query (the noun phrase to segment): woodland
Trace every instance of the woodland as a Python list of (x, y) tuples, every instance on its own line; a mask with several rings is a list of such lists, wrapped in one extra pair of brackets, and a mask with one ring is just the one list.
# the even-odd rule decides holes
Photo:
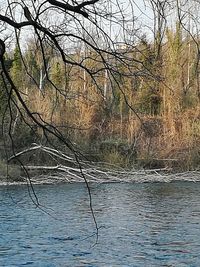
[[(7, 166), (15, 175), (19, 171), (15, 166), (20, 165), (26, 175), (30, 170), (46, 172), (60, 169), (63, 165), (73, 168), (76, 161), (82, 174), (86, 162), (93, 164), (102, 164), (111, 170), (120, 169), (135, 169), (160, 170), (174, 172), (198, 170), (200, 166), (200, 84), (199, 47), (200, 43), (198, 17), (199, 4), (195, 1), (145, 1), (141, 14), (145, 15), (146, 6), (151, 9), (152, 25), (151, 30), (143, 31), (137, 17), (130, 17), (130, 11), (137, 7), (136, 1), (127, 2), (126, 8), (119, 7), (119, 1), (113, 1), (116, 11), (110, 11), (112, 4), (107, 9), (103, 8), (110, 1), (55, 1), (19, 1), (19, 4), (13, 1), (5, 1), (6, 11), (0, 10), (0, 22), (2, 26), (0, 54), (1, 64), (0, 89), (0, 119), (1, 129), (0, 154), (2, 169), (7, 173)], [(119, 38), (112, 37), (114, 24), (123, 29)], [(111, 36), (105, 31), (104, 19), (109, 22)], [(46, 16), (63, 16), (59, 21)], [(127, 9), (129, 20), (125, 20)]]

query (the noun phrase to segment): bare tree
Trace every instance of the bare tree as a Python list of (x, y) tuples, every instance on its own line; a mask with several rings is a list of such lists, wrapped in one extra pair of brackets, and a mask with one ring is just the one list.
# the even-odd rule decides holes
[[(195, 35), (198, 30), (198, 17), (191, 12), (198, 9), (198, 3), (194, 0), (190, 5), (188, 1), (146, 0), (142, 2), (129, 0), (125, 1), (115, 0), (111, 2), (103, 0), (80, 1), (42, 0), (23, 1), (5, 0), (2, 4), (0, 11), (1, 39), (0, 44), (1, 78), (4, 84), (7, 97), (7, 105), (4, 112), (9, 115), (5, 121), (5, 115), (2, 121), (3, 126), (2, 130), (3, 136), (8, 135), (12, 141), (13, 153), (16, 154), (14, 138), (17, 121), (22, 120), (33, 132), (37, 133), (39, 128), (40, 133), (46, 140), (50, 141), (52, 136), (57, 138), (74, 156), (79, 163), (82, 156), (78, 148), (72, 141), (69, 136), (65, 136), (53, 120), (53, 113), (61, 96), (65, 99), (71, 99), (76, 97), (69, 91), (69, 79), (64, 79), (59, 83), (52, 80), (52, 57), (61, 59), (66, 77), (70, 72), (75, 80), (78, 74), (83, 81), (83, 88), (79, 90), (79, 94), (86, 98), (87, 79), (92, 80), (94, 90), (98, 91), (102, 101), (102, 106), (112, 106), (116, 86), (121, 94), (125, 103), (138, 119), (144, 129), (145, 125), (131, 104), (123, 87), (123, 80), (130, 76), (135, 80), (152, 80), (155, 85), (164, 82), (164, 78), (160, 77), (162, 64), (162, 46), (165, 41), (165, 31), (171, 20), (175, 18), (190, 35), (197, 45), (197, 55), (196, 72), (198, 77), (199, 50)], [(43, 94), (43, 87), (46, 82), (52, 87), (52, 114), (48, 120), (42, 115), (40, 110), (33, 108), (26, 96), (37, 91)], [(21, 85), (21, 79), (17, 82), (17, 75), (13, 76), (7, 65), (6, 54), (16, 46), (22, 62), (23, 76), (28, 78), (35, 86), (31, 92), (27, 85), (25, 90)], [(157, 62), (156, 71), (149, 67), (138, 54), (150, 62), (152, 58), (145, 58), (145, 51), (137, 45), (143, 40), (143, 26), (149, 29), (146, 34), (150, 36), (150, 41), (153, 45)], [(38, 77), (34, 76), (27, 63), (26, 48), (31, 39), (34, 47), (32, 58), (39, 57), (38, 72)], [(143, 23), (146, 19), (149, 23), (149, 27)]]
[[(86, 86), (85, 81), (87, 75), (93, 82), (97, 91), (99, 91), (102, 98), (102, 102), (106, 101), (105, 93), (107, 85), (101, 86), (98, 81), (99, 75), (106, 76), (106, 83), (109, 78), (111, 89), (114, 85), (119, 87), (128, 106), (134, 111), (133, 107), (129, 104), (126, 95), (120, 86), (119, 78), (123, 75), (127, 77), (131, 75), (147, 75), (147, 71), (139, 60), (131, 56), (129, 52), (131, 47), (133, 47), (138, 37), (134, 35), (131, 40), (124, 42), (124, 35), (127, 39), (128, 29), (126, 29), (125, 18), (127, 15), (130, 21), (135, 21), (132, 16), (133, 6), (132, 1), (126, 3), (124, 7), (120, 1), (116, 0), (109, 5), (103, 0), (75, 1), (49, 0), (45, 1), (41, 0), (23, 0), (19, 1), (9, 0), (5, 0), (0, 10), (0, 21), (1, 31), (0, 48), (1, 78), (3, 82), (7, 97), (7, 104), (5, 108), (5, 114), (8, 114), (7, 119), (3, 115), (2, 124), (2, 132), (4, 139), (7, 134), (11, 141), (13, 157), (8, 158), (8, 162), (15, 159), (21, 164), (27, 176), (30, 194), (36, 206), (40, 206), (29, 176), (28, 170), (23, 164), (16, 150), (15, 143), (15, 132), (16, 122), (19, 118), (26, 125), (36, 134), (38, 128), (47, 142), (51, 143), (51, 137), (57, 138), (73, 155), (74, 160), (73, 164), (78, 164), (79, 172), (84, 180), (88, 190), (91, 210), (98, 234), (97, 224), (92, 207), (92, 201), (90, 189), (81, 161), (82, 156), (79, 150), (68, 137), (66, 137), (53, 121), (46, 120), (41, 114), (40, 110), (34, 110), (26, 100), (29, 93), (28, 90), (24, 91), (19, 82), (14, 79), (9, 70), (6, 63), (6, 52), (12, 47), (17, 46), (23, 67), (23, 75), (30, 78), (35, 85), (35, 90), (42, 91), (44, 80), (48, 82), (54, 90), (56, 100), (61, 94), (66, 100), (69, 96), (66, 85), (61, 88), (51, 79), (49, 60), (52, 55), (61, 58), (66, 70), (75, 67), (81, 70), (84, 75), (84, 89)], [(29, 70), (25, 56), (25, 48), (28, 40), (35, 40), (35, 46), (41, 53), (39, 82)], [(80, 57), (74, 56), (77, 47), (80, 47)], [(94, 63), (95, 67), (87, 66), (88, 59)], [(60, 152), (58, 159), (62, 159)], [(49, 57), (49, 48), (52, 54)], [(142, 66), (138, 70), (138, 64)], [(55, 157), (55, 153), (50, 155)], [(123, 49), (120, 48), (123, 43)], [(94, 58), (91, 54), (95, 54)]]
[[(68, 135), (64, 134), (61, 127), (52, 119), (61, 96), (65, 103), (70, 99), (76, 99), (77, 95), (69, 88), (70, 80), (76, 80), (79, 76), (83, 82), (83, 87), (76, 90), (83, 100), (89, 98), (92, 103), (96, 101), (86, 94), (87, 88), (87, 80), (91, 81), (93, 90), (98, 92), (99, 103), (108, 110), (113, 104), (116, 92), (120, 92), (121, 117), (122, 121), (123, 102), (139, 121), (141, 126), (139, 132), (143, 131), (149, 138), (148, 151), (151, 143), (151, 132), (136, 111), (130, 100), (124, 87), (126, 79), (130, 78), (136, 83), (145, 81), (149, 87), (153, 84), (156, 89), (165, 81), (161, 70), (163, 66), (162, 57), (162, 49), (165, 42), (166, 29), (175, 18), (196, 45), (196, 58), (197, 92), (200, 96), (199, 75), (199, 20), (195, 11), (199, 9), (198, 1), (176, 0), (148, 0), (138, 1), (128, 0), (124, 1), (118, 0), (109, 1), (105, 0), (70, 1), (58, 0), (3, 0), (0, 9), (0, 62), (2, 90), (6, 96), (6, 104), (3, 111), (2, 122), (2, 135), (5, 143), (10, 140), (13, 155), (7, 155), (8, 162), (15, 160), (19, 162), (26, 173), (31, 196), (35, 204), (39, 206), (38, 200), (33, 188), (29, 173), (30, 166), (24, 166), (21, 156), (29, 152), (41, 150), (51, 156), (54, 161), (61, 164), (47, 169), (64, 171), (74, 177), (85, 181), (89, 194), (90, 206), (96, 227), (98, 229), (92, 207), (91, 193), (87, 178), (92, 176), (93, 170), (79, 148)], [(24, 123), (35, 136), (41, 136), (36, 140), (41, 143), (37, 145), (26, 144), (30, 147), (19, 152), (15, 144), (16, 126), (19, 121)], [(34, 96), (38, 91), (43, 96), (45, 82), (51, 87), (51, 95), (52, 108), (50, 116), (46, 118), (39, 109), (35, 108), (27, 98), (29, 94), (33, 94), (32, 101), (35, 101)], [(21, 60), (21, 73), (12, 74), (6, 55), (15, 48)], [(30, 45), (31, 39), (33, 49), (31, 57), (37, 66), (37, 76), (33, 73), (28, 64), (26, 47)], [(54, 144), (52, 138), (58, 140), (63, 149), (70, 157), (60, 151)], [(61, 69), (66, 78), (54, 80), (55, 72), (59, 77)], [(23, 79), (28, 79), (30, 83), (24, 89), (22, 85)], [(190, 83), (190, 66), (188, 61), (188, 86)], [(145, 42), (144, 34), (149, 37), (151, 46)], [(102, 120), (98, 126), (103, 129), (106, 120)], [(153, 58), (147, 51), (154, 50)], [(63, 167), (62, 162), (67, 163), (70, 167)], [(34, 87), (30, 91), (29, 85), (34, 83)], [(134, 140), (133, 145), (138, 140), (138, 136)], [(96, 167), (96, 173), (102, 173)], [(148, 30), (143, 32), (143, 27)], [(35, 167), (40, 170), (40, 165)], [(69, 131), (71, 126), (67, 125)], [(190, 50), (190, 40), (188, 46)], [(123, 126), (121, 122), (121, 130)]]
[[(84, 1), (80, 3), (73, 1), (67, 1), (69, 2), (50, 0), (52, 1), (5, 1), (0, 14), (0, 20), (2, 28), (1, 36), (1, 55), (2, 75), (9, 85), (7, 86), (9, 97), (9, 102), (14, 104), (16, 108), (24, 111), (31, 121), (40, 127), (45, 134), (49, 133), (61, 139), (70, 150), (74, 150), (73, 146), (69, 140), (64, 140), (61, 133), (53, 126), (42, 120), (38, 110), (31, 110), (26, 103), (23, 93), (11, 76), (6, 68), (4, 54), (11, 44), (15, 42), (20, 52), (20, 55), (26, 71), (25, 75), (31, 76), (26, 67), (26, 62), (24, 58), (24, 49), (28, 38), (35, 38), (37, 43), (37, 47), (41, 52), (43, 70), (40, 66), (40, 82), (35, 81), (40, 91), (43, 79), (47, 79), (57, 93), (63, 93), (53, 82), (49, 74), (49, 56), (46, 47), (51, 47), (53, 53), (61, 57), (66, 66), (77, 67), (83, 69), (84, 77), (88, 74), (95, 84), (97, 89), (101, 91), (103, 100), (104, 92), (97, 82), (96, 78), (100, 72), (109, 73), (110, 77), (119, 72), (118, 65), (123, 64), (129, 66), (126, 70), (126, 75), (130, 74), (130, 66), (128, 65), (133, 61), (127, 55), (119, 53), (118, 48), (118, 43), (122, 42), (122, 35), (116, 39), (114, 31), (108, 32), (106, 28), (108, 24), (112, 22), (116, 27), (116, 31), (120, 31), (122, 22), (119, 20), (124, 18), (124, 10), (119, 5), (118, 1), (113, 3), (113, 13), (106, 7), (106, 1), (92, 0), (94, 1)], [(97, 54), (96, 58), (91, 58), (94, 62), (98, 63), (98, 68), (93, 69), (87, 66), (86, 61), (89, 56), (84, 54), (86, 49)], [(81, 52), (83, 56), (78, 59), (72, 56), (80, 42), (83, 49)], [(90, 28), (93, 28), (93, 33), (91, 34)], [(113, 64), (114, 61), (119, 63)], [(110, 61), (106, 60), (110, 57)]]

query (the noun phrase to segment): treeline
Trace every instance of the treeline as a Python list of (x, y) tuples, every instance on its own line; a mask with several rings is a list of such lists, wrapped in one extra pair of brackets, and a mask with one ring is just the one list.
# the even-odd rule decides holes
[[(177, 24), (176, 30), (166, 29), (164, 41), (159, 41), (159, 35), (154, 42), (148, 42), (144, 36), (134, 47), (125, 45), (117, 48), (115, 53), (122, 54), (127, 60), (125, 65), (122, 61), (115, 62), (112, 56), (106, 58), (107, 69), (101, 62), (100, 56), (86, 47), (69, 53), (70, 62), (82, 62), (85, 68), (80, 68), (78, 64), (63, 64), (62, 60), (51, 47), (48, 43), (43, 51), (37, 47), (37, 43), (30, 41), (23, 52), (17, 46), (12, 53), (6, 55), (7, 66), (14, 81), (27, 105), (33, 113), (36, 113), (41, 122), (45, 121), (58, 128), (66, 138), (68, 138), (92, 160), (102, 160), (124, 167), (166, 168), (188, 170), (200, 167), (200, 94), (199, 40), (196, 41)], [(7, 130), (8, 136), (13, 138), (15, 149), (20, 149), (33, 142), (42, 142), (46, 139), (43, 132), (39, 129), (24, 115), (23, 108), (17, 109), (14, 104), (8, 106), (9, 90), (8, 85), (1, 78), (0, 109), (2, 124)], [(48, 140), (55, 144), (53, 140)]]

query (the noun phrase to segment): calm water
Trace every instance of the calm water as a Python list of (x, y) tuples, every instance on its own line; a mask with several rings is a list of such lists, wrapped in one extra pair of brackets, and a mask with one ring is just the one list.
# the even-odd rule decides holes
[(99, 227), (99, 240), (97, 245), (93, 247), (95, 240), (95, 228), (88, 205), (88, 195), (84, 184), (45, 185), (35, 186), (36, 193), (45, 211), (52, 215), (49, 215), (35, 208), (28, 195), (26, 186), (0, 186), (0, 267), (24, 266), (47, 267), (59, 266), (63, 267), (68, 266), (86, 267), (148, 266), (172, 266), (176, 267), (191, 266), (200, 267), (200, 183), (176, 182), (173, 183), (125, 184), (104, 184), (92, 186), (93, 203)]

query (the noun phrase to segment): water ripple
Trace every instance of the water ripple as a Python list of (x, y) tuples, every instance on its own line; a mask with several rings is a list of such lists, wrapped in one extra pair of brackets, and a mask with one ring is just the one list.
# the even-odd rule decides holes
[(100, 267), (116, 266), (123, 267), (133, 267), (192, 266), (200, 266), (200, 188), (198, 183), (180, 182), (171, 183), (151, 183), (143, 184), (138, 183), (116, 184), (118, 183), (95, 185), (91, 186), (93, 205), (99, 228), (99, 237), (97, 245), (93, 246), (95, 242), (95, 229), (88, 203), (88, 195), (86, 187), (82, 184), (43, 185), (35, 186), (38, 198), (44, 208), (53, 208), (52, 216), (42, 212), (34, 206), (27, 194), (25, 186), (0, 187), (0, 194), (3, 198), (0, 207), (1, 220), (0, 225), (0, 267), (7, 267), (29, 266), (36, 267), (79, 267), (83, 266)]

